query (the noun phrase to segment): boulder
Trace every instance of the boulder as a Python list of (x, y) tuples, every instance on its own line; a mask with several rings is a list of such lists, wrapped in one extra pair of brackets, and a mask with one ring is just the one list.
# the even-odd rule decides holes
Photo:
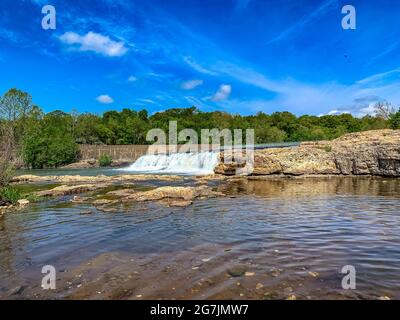
[(18, 205), (22, 207), (25, 206), (27, 206), (30, 202), (29, 200), (25, 199), (21, 199), (17, 201)]

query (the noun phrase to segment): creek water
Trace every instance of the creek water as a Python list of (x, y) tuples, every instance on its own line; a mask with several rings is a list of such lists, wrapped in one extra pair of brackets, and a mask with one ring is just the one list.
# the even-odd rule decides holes
[[(190, 206), (183, 208), (168, 208), (157, 202), (139, 203), (122, 207), (112, 213), (101, 212), (89, 204), (72, 204), (70, 196), (36, 203), (24, 210), (4, 215), (0, 220), (0, 298), (57, 299), (67, 298), (108, 299), (180, 298), (199, 299), (285, 299), (294, 295), (298, 299), (374, 299), (382, 297), (400, 299), (400, 179), (364, 177), (316, 177), (312, 178), (279, 178), (260, 181), (240, 179), (236, 181), (212, 183), (213, 188), (224, 193), (225, 197), (197, 200)], [(53, 265), (57, 272), (57, 290), (41, 290), (42, 270), (44, 265)], [(343, 290), (341, 283), (343, 276), (340, 271), (347, 264), (356, 268), (356, 290)], [(162, 183), (135, 183), (134, 188), (154, 188)], [(232, 276), (231, 268), (244, 270), (236, 277)], [(184, 184), (191, 185), (196, 182), (189, 179)]]

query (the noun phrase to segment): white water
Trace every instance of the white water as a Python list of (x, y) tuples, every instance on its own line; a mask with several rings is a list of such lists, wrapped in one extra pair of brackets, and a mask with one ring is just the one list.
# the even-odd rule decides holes
[(141, 157), (133, 164), (126, 168), (119, 169), (117, 170), (131, 172), (154, 173), (183, 174), (192, 175), (205, 175), (214, 173), (214, 169), (218, 163), (218, 152), (200, 152), (198, 153), (176, 153), (168, 155), (145, 155)]

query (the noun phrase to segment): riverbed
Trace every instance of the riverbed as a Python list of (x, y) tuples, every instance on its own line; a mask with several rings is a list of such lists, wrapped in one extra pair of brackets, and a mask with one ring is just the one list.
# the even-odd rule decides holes
[[(252, 179), (240, 179), (207, 182), (214, 190), (224, 193), (224, 197), (195, 200), (192, 205), (182, 208), (167, 207), (161, 203), (151, 202), (130, 204), (119, 208), (118, 212), (103, 212), (88, 204), (71, 203), (72, 196), (44, 200), (0, 218), (0, 298), (7, 299), (329, 299), (400, 299), (400, 179), (365, 177), (333, 177), (315, 177)], [(347, 265), (355, 266), (356, 274), (356, 290), (343, 290), (341, 268)], [(56, 270), (56, 290), (42, 290), (43, 265), (53, 265)], [(141, 181), (134, 184), (133, 189), (146, 190), (162, 185), (182, 185), (182, 182)], [(198, 180), (186, 178), (184, 185), (195, 185)]]

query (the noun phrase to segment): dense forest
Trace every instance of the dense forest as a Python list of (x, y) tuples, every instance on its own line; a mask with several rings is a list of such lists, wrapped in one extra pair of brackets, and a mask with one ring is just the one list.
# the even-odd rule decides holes
[(3, 158), (6, 154), (7, 149), (18, 150), (25, 163), (33, 168), (54, 167), (75, 161), (78, 157), (78, 144), (147, 144), (151, 142), (146, 141), (146, 133), (153, 128), (159, 128), (168, 132), (169, 121), (174, 120), (178, 122), (178, 131), (185, 128), (190, 128), (196, 130), (200, 137), (200, 129), (255, 129), (255, 143), (321, 140), (334, 139), (346, 133), (386, 128), (400, 128), (400, 112), (387, 103), (380, 103), (376, 105), (376, 116), (354, 117), (350, 114), (315, 116), (305, 115), (298, 117), (289, 112), (276, 112), (269, 115), (262, 112), (249, 116), (244, 116), (217, 111), (211, 112), (202, 112), (195, 107), (170, 109), (150, 115), (146, 110), (137, 111), (127, 107), (121, 111), (109, 111), (99, 115), (91, 113), (80, 114), (76, 112), (66, 113), (58, 110), (46, 114), (39, 107), (32, 104), (32, 99), (29, 94), (16, 89), (11, 89), (0, 98), (0, 121), (2, 149)]

